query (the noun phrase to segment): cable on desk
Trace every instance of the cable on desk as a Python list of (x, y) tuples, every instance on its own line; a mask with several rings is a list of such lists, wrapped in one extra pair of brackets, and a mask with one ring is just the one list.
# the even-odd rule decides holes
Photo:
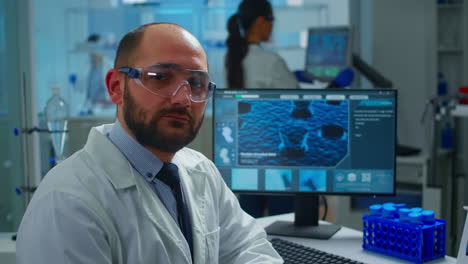
[(327, 202), (326, 197), (322, 195), (321, 197), (323, 201), (324, 205), (324, 214), (322, 218), (322, 220), (326, 220), (326, 218), (328, 211), (328, 206)]

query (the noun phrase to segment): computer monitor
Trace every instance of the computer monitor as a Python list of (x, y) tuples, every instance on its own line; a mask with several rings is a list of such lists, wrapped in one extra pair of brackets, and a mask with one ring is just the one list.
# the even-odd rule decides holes
[(226, 183), (234, 192), (256, 194), (295, 194), (295, 222), (277, 222), (266, 228), (268, 233), (285, 235), (327, 238), (334, 234), (340, 227), (332, 225), (318, 225), (319, 194), (341, 195), (393, 195), (395, 191), (395, 152), (397, 95), (396, 90), (300, 89), (220, 89), (215, 92), (214, 99), (213, 127), (214, 131), (214, 161)]
[(350, 27), (342, 26), (338, 26), (334, 27), (324, 27), (310, 28), (308, 31), (308, 38), (306, 52), (306, 60), (305, 71), (313, 75), (314, 77), (323, 81), (331, 81), (344, 69), (350, 66), (352, 58), (351, 32)]

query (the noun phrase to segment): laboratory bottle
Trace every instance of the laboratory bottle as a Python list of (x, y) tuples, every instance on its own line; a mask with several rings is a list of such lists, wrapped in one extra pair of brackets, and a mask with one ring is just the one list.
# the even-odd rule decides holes
[(444, 75), (442, 72), (439, 72), (438, 75), (437, 92), (438, 96), (444, 96), (448, 94), (448, 85)]
[(451, 123), (448, 121), (447, 120), (443, 129), (442, 128), (441, 139), (441, 147), (444, 149), (451, 149), (453, 148), (454, 136), (454, 132)]
[(68, 123), (68, 110), (69, 112), (68, 105), (65, 101), (60, 95), (60, 86), (56, 85), (52, 85), (52, 96), (48, 100), (46, 104), (45, 110), (45, 114), (50, 136), (55, 154), (55, 159), (57, 163), (63, 160), (64, 158), (63, 152), (67, 133), (66, 134)]

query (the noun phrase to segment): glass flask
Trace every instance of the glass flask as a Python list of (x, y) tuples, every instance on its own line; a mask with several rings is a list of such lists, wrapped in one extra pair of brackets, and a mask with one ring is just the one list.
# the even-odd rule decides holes
[(56, 85), (53, 85), (52, 88), (53, 93), (47, 102), (45, 109), (45, 114), (53, 148), (55, 153), (55, 159), (56, 163), (61, 162), (65, 158), (63, 154), (64, 146), (66, 140), (69, 111), (68, 105), (65, 101), (60, 95), (60, 86)]

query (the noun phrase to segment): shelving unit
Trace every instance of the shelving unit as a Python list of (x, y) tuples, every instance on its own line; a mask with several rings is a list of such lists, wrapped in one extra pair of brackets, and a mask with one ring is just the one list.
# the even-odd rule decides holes
[[(436, 48), (435, 52), (436, 64), (436, 70), (433, 74), (443, 73), (448, 86), (447, 92), (449, 96), (455, 96), (458, 92), (458, 88), (468, 84), (468, 76), (465, 71), (468, 70), (468, 34), (466, 31), (468, 28), (468, 0), (446, 0), (445, 3), (440, 3), (436, 4), (435, 12), (436, 26)], [(443, 210), (450, 227), (447, 231), (449, 251), (458, 249), (458, 245), (460, 228), (463, 223), (461, 215), (463, 202), (460, 185), (464, 185), (466, 177), (466, 169), (463, 165), (466, 161), (466, 154), (463, 149), (467, 141), (463, 139), (467, 126), (463, 127), (460, 120), (457, 120), (453, 114), (449, 114), (448, 119), (453, 125), (455, 130), (454, 147), (450, 154), (450, 163), (447, 169), (440, 165), (442, 163), (438, 155), (432, 155), (438, 157), (431, 169), (436, 174), (433, 179), (441, 186), (442, 190)], [(440, 132), (445, 122), (436, 121), (434, 125), (435, 126), (434, 133), (436, 148), (439, 147)], [(434, 96), (436, 93), (436, 87), (434, 87)]]
[(448, 93), (452, 95), (456, 93), (458, 88), (466, 83), (467, 79), (465, 76), (467, 50), (466, 22), (467, 5), (466, 0), (459, 0), (445, 3), (440, 3), (436, 5), (436, 24), (437, 28), (436, 32), (437, 36), (436, 42), (437, 52), (436, 56), (437, 60), (437, 71), (443, 73), (448, 83)]

